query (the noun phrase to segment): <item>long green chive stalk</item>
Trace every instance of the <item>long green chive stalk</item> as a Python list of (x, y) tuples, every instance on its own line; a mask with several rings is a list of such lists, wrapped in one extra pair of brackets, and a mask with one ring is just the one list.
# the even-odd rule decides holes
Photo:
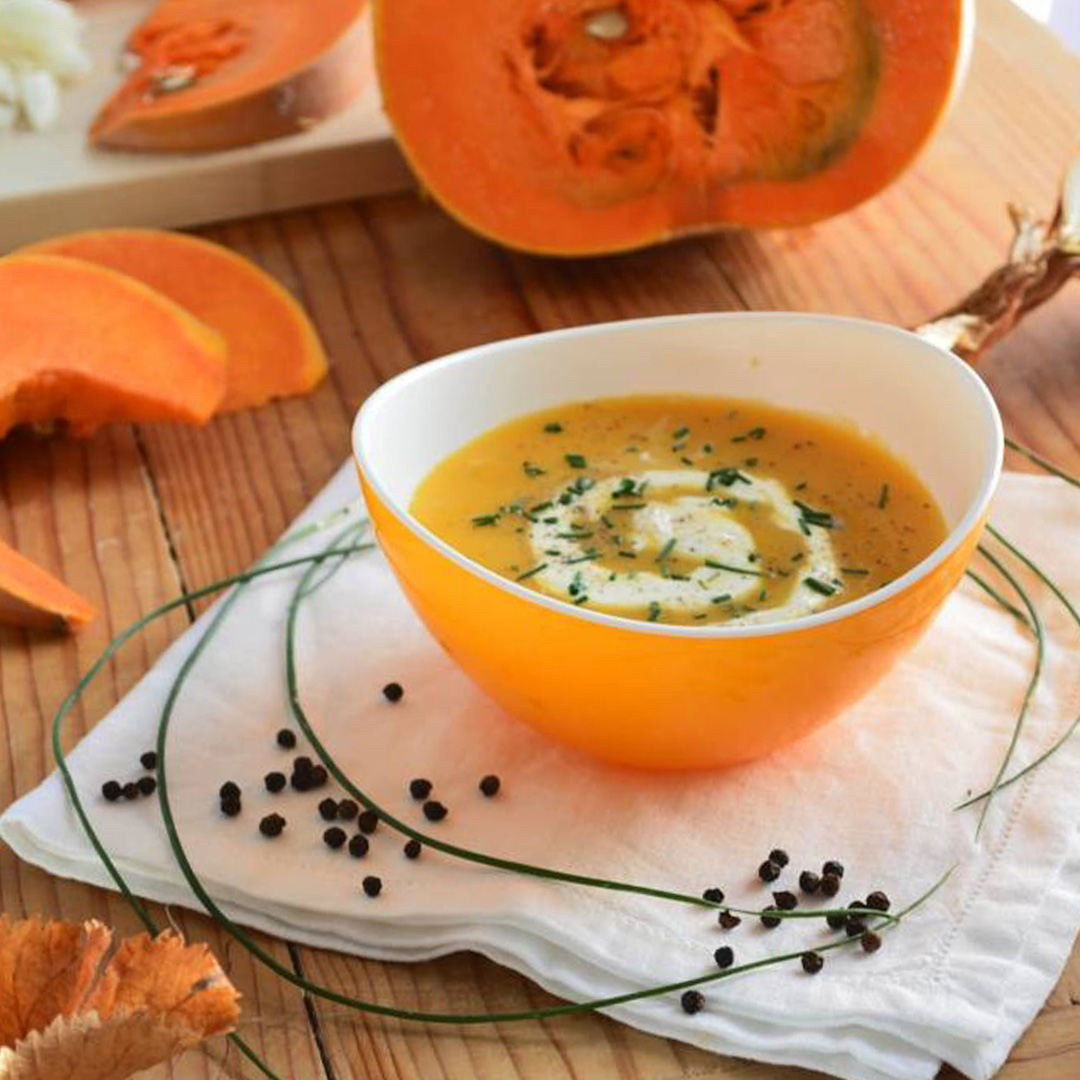
[(993, 599), (996, 603), (1030, 629), (1031, 624), (1026, 614), (1019, 608), (1004, 597), (1001, 593), (976, 571), (968, 569), (965, 575)]
[(1066, 471), (1040, 455), (1030, 448), (1009, 437), (1005, 437), (1004, 441), (1006, 446), (1018, 453), (1047, 472), (1063, 480), (1074, 487), (1080, 488), (1080, 478)]

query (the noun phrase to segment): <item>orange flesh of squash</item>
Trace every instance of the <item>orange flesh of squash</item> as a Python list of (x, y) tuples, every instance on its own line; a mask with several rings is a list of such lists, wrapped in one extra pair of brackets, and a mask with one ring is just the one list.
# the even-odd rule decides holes
[(88, 435), (107, 422), (172, 420), (200, 424), (207, 421), (221, 402), (225, 389), (225, 344), (219, 335), (172, 301), (130, 277), (83, 261), (48, 255), (17, 254), (0, 259), (0, 438), (16, 425), (66, 420), (73, 435)]
[(621, 250), (716, 227), (794, 226), (832, 216), (877, 193), (903, 171), (932, 134), (961, 79), (973, 10), (968, 0), (458, 0), (375, 0), (376, 51), (383, 98), (399, 140), (423, 183), (447, 210), (478, 231), (511, 247), (550, 254), (586, 254)]
[(309, 392), (324, 378), (327, 368), (326, 357), (314, 327), (299, 304), (280, 284), (250, 261), (218, 245), (183, 234), (153, 230), (119, 229), (74, 234), (36, 245), (26, 251), (77, 258), (127, 274), (170, 298), (223, 336), (227, 344), (226, 389), (221, 412), (257, 406), (276, 398)]
[(78, 628), (88, 622), (96, 612), (94, 606), (59, 580), (0, 540), (0, 623), (34, 629)]
[(245, 145), (301, 131), (353, 103), (371, 79), (370, 28), (366, 14), (367, 0), (164, 0), (129, 39), (128, 50), (138, 65), (97, 116), (90, 130), (90, 141), (103, 146), (161, 151), (201, 151)]

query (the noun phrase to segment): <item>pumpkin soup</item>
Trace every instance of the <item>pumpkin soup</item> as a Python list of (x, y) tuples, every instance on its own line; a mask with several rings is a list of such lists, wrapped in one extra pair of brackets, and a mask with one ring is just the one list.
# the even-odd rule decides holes
[(837, 421), (754, 402), (693, 396), (663, 395), (604, 399), (558, 407), (497, 426), (446, 457), (419, 486), (410, 508), (416, 519), (465, 556), (510, 579), (568, 603), (634, 619), (694, 626), (786, 621), (857, 599), (891, 582), (925, 558), (947, 535), (943, 516), (921, 481), (880, 443)]

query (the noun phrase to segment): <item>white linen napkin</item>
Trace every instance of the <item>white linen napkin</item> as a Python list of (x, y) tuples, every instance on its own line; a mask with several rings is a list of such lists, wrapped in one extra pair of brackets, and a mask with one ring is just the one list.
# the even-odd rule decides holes
[[(508, 857), (694, 893), (720, 884), (733, 904), (759, 909), (772, 901), (754, 872), (771, 847), (785, 847), (793, 860), (776, 888), (793, 887), (799, 871), (835, 856), (848, 867), (840, 902), (882, 887), (900, 908), (957, 863), (948, 884), (867, 957), (857, 948), (828, 953), (824, 973), (810, 978), (796, 962), (706, 986), (706, 1010), (685, 1016), (676, 994), (611, 1010), (620, 1021), (723, 1053), (814, 1068), (853, 1080), (930, 1080), (944, 1060), (976, 1080), (993, 1075), (1058, 978), (1080, 924), (1080, 739), (998, 798), (976, 845), (976, 812), (951, 809), (968, 793), (987, 787), (1005, 749), (1034, 656), (1030, 634), (969, 582), (958, 591), (919, 647), (868, 699), (823, 731), (768, 759), (724, 772), (654, 776), (605, 766), (551, 744), (506, 716), (467, 681), (412, 615), (380, 553), (358, 555), (303, 608), (299, 654), (300, 687), (313, 724), (346, 772), (388, 809), (445, 839)], [(475, 949), (572, 1001), (596, 998), (713, 971), (712, 950), (729, 943), (740, 962), (829, 940), (821, 922), (790, 922), (770, 932), (751, 919), (724, 933), (711, 911), (520, 877), (425, 852), (416, 862), (402, 857), (402, 838), (381, 826), (363, 862), (325, 847), (316, 804), (331, 792), (268, 794), (261, 777), (291, 763), (273, 737), (288, 722), (282, 661), (284, 612), (300, 570), (254, 582), (196, 668), (178, 704), (168, 750), (170, 790), (181, 836), (212, 894), (237, 921), (314, 945), (391, 960), (416, 961), (461, 949)], [(198, 907), (174, 866), (154, 799), (109, 805), (99, 794), (102, 781), (140, 776), (139, 753), (153, 747), (160, 708), (178, 667), (204, 630), (205, 617), (173, 645), (135, 689), (82, 742), (68, 760), (106, 845), (137, 892), (157, 900)], [(993, 519), (1080, 597), (1080, 496), (1057, 481), (1007, 474)], [(109, 886), (54, 774), (2, 816), (0, 835), (21, 857), (61, 875)], [(1048, 628), (1047, 674), (1019, 746), (1018, 766), (1049, 745), (1080, 710), (1080, 668), (1075, 635), (1058, 604), (1028, 576)], [(358, 496), (352, 465), (347, 463), (300, 520), (313, 520)], [(406, 787), (412, 777), (428, 777), (451, 814), (442, 824), (426, 823)], [(233, 820), (219, 815), (217, 789), (231, 778), (244, 789), (244, 813)], [(280, 840), (261, 838), (257, 821), (273, 810), (289, 820)], [(504, 788), (494, 800), (479, 795), (476, 782), (486, 773), (500, 774)], [(385, 891), (373, 901), (358, 888), (364, 874), (380, 875)], [(392, 679), (405, 686), (405, 700), (391, 706), (380, 691)], [(289, 552), (325, 545), (321, 535)]]

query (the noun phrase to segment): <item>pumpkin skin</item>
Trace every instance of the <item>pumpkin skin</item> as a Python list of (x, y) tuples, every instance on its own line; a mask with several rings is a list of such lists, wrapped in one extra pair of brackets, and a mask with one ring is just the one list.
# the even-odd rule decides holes
[(219, 411), (226, 412), (259, 406), (275, 399), (307, 393), (322, 381), (327, 371), (326, 355), (313, 325), (301, 306), (277, 281), (252, 262), (219, 245), (181, 233), (146, 229), (110, 229), (67, 235), (32, 246), (23, 251), (81, 259), (130, 276), (168, 297), (223, 336), (227, 346), (226, 391)]
[(600, 254), (639, 247), (684, 235), (726, 227), (764, 228), (805, 225), (842, 212), (881, 191), (908, 167), (938, 126), (962, 81), (973, 32), (974, 0), (454, 0), (374, 0), (376, 53), (383, 98), (400, 143), (422, 183), (449, 212), (479, 233), (522, 251), (563, 255)]
[(251, 144), (300, 132), (352, 104), (371, 81), (371, 44), (367, 0), (163, 0), (130, 37), (127, 49), (138, 65), (102, 109), (90, 129), (90, 142), (98, 146), (149, 151), (210, 151)]

